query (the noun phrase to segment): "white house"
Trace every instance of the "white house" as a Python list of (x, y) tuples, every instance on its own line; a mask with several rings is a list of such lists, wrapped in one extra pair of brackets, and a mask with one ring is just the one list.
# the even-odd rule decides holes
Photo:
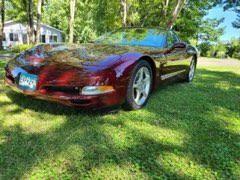
[[(12, 46), (16, 45), (23, 44), (27, 43), (27, 26), (18, 22), (12, 21), (8, 21), (5, 23), (4, 32), (4, 39), (3, 44), (4, 48), (12, 47)], [(58, 43), (63, 42), (63, 38), (62, 36), (63, 32), (60, 30), (45, 24), (41, 24), (40, 34), (41, 36), (41, 43)], [(36, 29), (36, 21), (34, 25)]]

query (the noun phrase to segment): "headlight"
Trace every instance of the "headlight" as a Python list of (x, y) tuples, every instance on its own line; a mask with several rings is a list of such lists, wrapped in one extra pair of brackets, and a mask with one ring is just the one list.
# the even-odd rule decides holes
[(85, 86), (82, 90), (82, 95), (97, 95), (107, 93), (114, 91), (114, 88), (111, 86)]

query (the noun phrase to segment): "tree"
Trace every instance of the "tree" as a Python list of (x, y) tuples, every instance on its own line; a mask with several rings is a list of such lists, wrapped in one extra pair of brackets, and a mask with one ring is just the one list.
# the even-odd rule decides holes
[(122, 20), (123, 27), (127, 27), (127, 19), (128, 9), (128, 5), (127, 0), (120, 0), (122, 7), (122, 17), (123, 15)]
[(27, 42), (32, 44), (35, 43), (35, 34), (34, 21), (34, 17), (36, 17), (36, 8), (35, 10), (36, 4), (36, 0), (9, 0), (8, 9), (6, 12), (8, 19), (14, 20), (22, 23), (27, 25)]
[(162, 2), (164, 3), (163, 6), (163, 16), (166, 17), (167, 15), (169, 4), (169, 0), (166, 0)]
[(206, 15), (209, 9), (211, 9), (214, 5), (215, 7), (215, 1), (204, 0), (198, 1), (200, 0), (193, 0), (189, 1), (186, 1), (186, 5), (183, 8), (179, 15), (179, 17), (176, 21), (173, 27), (173, 28), (180, 36), (182, 40), (187, 41), (194, 39), (198, 40), (199, 36), (202, 32), (205, 26), (209, 26), (208, 27), (204, 29), (210, 28), (212, 28), (208, 30), (215, 30), (215, 27), (211, 26), (210, 27), (211, 23), (207, 25), (208, 20), (203, 19)]
[(224, 11), (235, 8), (240, 6), (240, 1), (238, 0), (221, 0), (217, 2), (223, 5), (223, 7)]
[(233, 27), (240, 29), (240, 9), (237, 9), (235, 10), (237, 14), (238, 13), (237, 15), (237, 19), (232, 23)]
[(76, 0), (70, 0), (70, 12), (69, 27), (69, 43), (73, 43), (74, 29), (74, 22), (75, 10)]
[(27, 8), (28, 10), (28, 0), (9, 0), (11, 1), (7, 1), (5, 2), (9, 2), (9, 7), (7, 11), (6, 10), (6, 14), (9, 19), (24, 23), (28, 23)]
[(199, 45), (198, 46), (198, 50), (200, 50), (200, 55), (204, 57), (207, 57), (210, 50), (211, 50), (211, 46), (213, 46), (209, 43), (211, 42), (203, 42)]
[(42, 12), (42, 8), (43, 0), (38, 0), (37, 5), (37, 22), (36, 33), (35, 42), (37, 45), (40, 41), (40, 30), (41, 26)]
[(69, 23), (69, 15), (70, 11), (69, 6), (69, 2), (65, 0), (50, 0), (47, 5), (42, 7), (43, 9), (42, 18), (42, 22), (43, 22), (61, 30), (64, 31), (64, 34), (68, 34), (69, 28), (68, 29)]
[(33, 17), (34, 19), (33, 14), (33, 0), (28, 0), (27, 5), (27, 11), (28, 27), (28, 33), (29, 43), (33, 44), (34, 42), (34, 21)]
[(207, 11), (215, 5), (215, 0), (160, 0), (149, 0), (120, 0), (116, 1), (102, 0), (98, 0), (76, 1), (74, 8), (79, 10), (74, 12), (74, 22), (70, 21), (71, 10), (69, 7), (69, 1), (63, 0), (51, 0), (43, 10), (44, 11), (42, 20), (46, 23), (62, 30), (68, 35), (70, 41), (70, 27), (74, 27), (74, 42), (78, 43), (87, 41), (95, 37), (107, 32), (113, 31), (122, 27), (128, 26), (155, 27), (159, 27), (167, 28), (166, 25), (172, 26), (175, 31), (177, 31), (183, 40), (188, 40), (191, 38), (197, 39), (200, 32), (201, 27), (204, 23), (203, 18), (207, 13)]
[(177, 3), (172, 13), (171, 19), (168, 23), (168, 27), (171, 28), (173, 27), (173, 25), (178, 17), (185, 4), (186, 0), (177, 0)]
[(203, 20), (199, 28), (198, 39), (199, 40), (202, 42), (215, 42), (219, 41), (219, 36), (220, 38), (224, 31), (224, 28), (221, 28), (219, 27), (220, 25), (224, 20), (224, 18), (220, 19), (209, 19)]
[(220, 2), (223, 6), (224, 11), (228, 10), (232, 10), (236, 12), (237, 13), (237, 17), (235, 21), (234, 20), (232, 24), (234, 28), (238, 28), (239, 30), (240, 26), (240, 1), (238, 0), (222, 0), (224, 1), (220, 1)]
[(238, 39), (232, 39), (231, 41), (227, 46), (227, 55), (233, 58), (235, 58), (240, 59), (240, 38)]
[(1, 0), (0, 9), (1, 16), (0, 29), (0, 47), (1, 51), (3, 48), (3, 44), (2, 43), (4, 36), (4, 30), (5, 16), (5, 0)]

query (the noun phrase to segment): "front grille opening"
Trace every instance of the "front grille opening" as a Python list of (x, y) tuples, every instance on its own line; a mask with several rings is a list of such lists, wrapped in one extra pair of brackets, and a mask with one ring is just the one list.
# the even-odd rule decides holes
[(49, 92), (51, 93), (52, 91), (52, 93), (56, 92), (60, 92), (70, 94), (79, 94), (80, 88), (76, 87), (73, 87), (69, 86), (71, 87), (65, 86), (45, 86), (44, 89)]
[(85, 105), (90, 103), (90, 100), (86, 100), (74, 99), (76, 100), (71, 100), (71, 103), (77, 105)]

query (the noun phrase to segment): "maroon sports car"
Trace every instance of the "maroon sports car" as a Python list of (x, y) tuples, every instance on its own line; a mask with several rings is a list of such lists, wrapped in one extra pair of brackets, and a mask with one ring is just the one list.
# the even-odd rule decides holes
[(40, 45), (21, 53), (9, 62), (5, 68), (6, 72), (6, 83), (24, 94), (33, 96), (37, 98), (60, 102), (66, 105), (83, 108), (98, 108), (107, 107), (115, 105), (122, 105), (129, 109), (140, 109), (146, 104), (150, 94), (161, 82), (174, 77), (179, 77), (183, 78), (188, 82), (192, 81), (194, 77), (197, 61), (198, 53), (196, 48), (181, 41), (173, 31), (169, 30), (156, 29), (134, 28), (129, 28), (104, 35), (93, 43), (77, 45), (53, 44)]

